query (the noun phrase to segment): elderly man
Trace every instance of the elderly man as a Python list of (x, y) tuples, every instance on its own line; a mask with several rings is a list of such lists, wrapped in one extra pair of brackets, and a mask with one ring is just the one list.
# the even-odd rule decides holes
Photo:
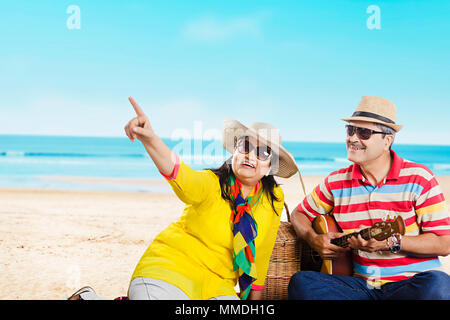
[(391, 149), (395, 135), (403, 126), (396, 124), (396, 109), (393, 103), (384, 98), (364, 96), (352, 116), (343, 120), (348, 122), (346, 143), (348, 159), (354, 164), (330, 174), (301, 202), (291, 215), (291, 220), (297, 235), (303, 239), (324, 259), (335, 259), (348, 250), (332, 244), (329, 240), (343, 235), (335, 233), (317, 234), (312, 227), (312, 220), (319, 215), (332, 214), (344, 233), (356, 231), (383, 220), (387, 217), (401, 216), (405, 222), (406, 232), (403, 237), (399, 235), (386, 241), (365, 240), (360, 236), (350, 238), (348, 242), (353, 254), (353, 276), (336, 275), (312, 271), (301, 271), (293, 275), (289, 284), (289, 299), (450, 299), (450, 276), (441, 271), (433, 270), (441, 266), (438, 256), (447, 256), (450, 252), (450, 220), (441, 189), (432, 172), (423, 165), (404, 160)]

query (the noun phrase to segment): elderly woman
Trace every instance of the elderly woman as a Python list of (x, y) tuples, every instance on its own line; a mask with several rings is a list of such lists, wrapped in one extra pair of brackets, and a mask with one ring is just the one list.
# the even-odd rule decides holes
[[(134, 108), (137, 116), (130, 120), (124, 129), (131, 141), (140, 140), (161, 174), (165, 177), (179, 199), (186, 204), (182, 215), (178, 221), (170, 225), (155, 238), (141, 258), (132, 275), (128, 293), (128, 299), (260, 299), (284, 204), (284, 195), (273, 176), (289, 177), (295, 174), (298, 169), (291, 155), (281, 145), (278, 130), (272, 126), (264, 123), (256, 123), (247, 128), (235, 120), (224, 120), (223, 141), (224, 148), (233, 154), (220, 168), (199, 171), (195, 171), (183, 162), (153, 131), (148, 118), (134, 100), (130, 97), (130, 101)], [(240, 290), (239, 298), (234, 287), (238, 281)]]

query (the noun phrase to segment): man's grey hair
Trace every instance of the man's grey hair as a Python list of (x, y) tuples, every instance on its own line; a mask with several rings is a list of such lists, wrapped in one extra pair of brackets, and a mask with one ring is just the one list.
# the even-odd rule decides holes
[[(378, 123), (374, 123), (384, 134), (383, 133), (383, 138), (387, 135), (393, 135), (393, 136), (395, 140), (396, 131), (392, 128), (388, 126)], [(394, 142), (394, 139), (393, 142), (391, 143), (390, 150)]]

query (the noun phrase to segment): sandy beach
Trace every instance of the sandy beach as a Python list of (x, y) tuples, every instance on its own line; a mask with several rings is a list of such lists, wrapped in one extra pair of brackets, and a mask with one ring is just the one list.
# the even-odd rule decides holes
[[(82, 286), (88, 285), (93, 287), (99, 296), (109, 299), (126, 295), (130, 277), (137, 262), (154, 237), (168, 225), (179, 217), (185, 205), (171, 193), (142, 193), (7, 189), (0, 189), (0, 271), (2, 278), (0, 285), (0, 299), (63, 299)], [(289, 210), (293, 209), (303, 197), (298, 176), (280, 181), (284, 190)], [(445, 194), (448, 206), (450, 198), (450, 177), (437, 177)], [(304, 177), (307, 191), (310, 191), (323, 177)], [(138, 181), (144, 185), (163, 186), (166, 182), (162, 179)], [(444, 271), (450, 274), (450, 257), (441, 258)], [(104, 179), (98, 181), (91, 179), (85, 183), (109, 183)], [(117, 180), (113, 183), (135, 183), (129, 180), (123, 181)], [(287, 220), (284, 213), (281, 220)]]

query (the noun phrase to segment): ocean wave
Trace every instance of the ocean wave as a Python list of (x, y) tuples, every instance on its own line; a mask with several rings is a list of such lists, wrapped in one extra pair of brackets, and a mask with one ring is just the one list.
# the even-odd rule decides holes
[(439, 170), (449, 170), (450, 168), (450, 164), (446, 163), (442, 163), (444, 164), (434, 164), (433, 167), (434, 169)]
[(1, 156), (18, 157), (26, 155), (25, 154), (25, 152), (21, 151), (6, 151), (4, 152), (0, 152), (0, 156)]
[[(72, 152), (38, 152), (16, 151), (0, 151), (0, 157), (31, 157), (70, 158), (148, 158), (148, 156), (145, 152), (141, 153), (94, 153)], [(227, 157), (227, 155), (192, 154), (182, 154), (181, 157), (187, 161), (202, 161), (211, 162), (224, 161)], [(294, 159), (298, 162), (313, 162), (317, 163), (330, 162), (348, 162), (347, 158), (325, 157), (314, 157), (294, 156)]]
[(335, 163), (336, 162), (340, 162), (349, 163), (350, 161), (346, 158), (334, 158)]
[(311, 162), (349, 162), (348, 159), (344, 158), (334, 157), (310, 157), (298, 156), (294, 156), (294, 158), (295, 160), (300, 162), (304, 161)]
[(3, 151), (5, 152), (0, 152), (0, 156), (7, 157), (52, 157), (71, 158), (69, 157), (78, 158), (137, 158), (146, 158), (148, 154), (144, 153), (126, 153), (122, 154), (108, 153), (81, 153), (47, 152), (35, 152), (13, 151)]

